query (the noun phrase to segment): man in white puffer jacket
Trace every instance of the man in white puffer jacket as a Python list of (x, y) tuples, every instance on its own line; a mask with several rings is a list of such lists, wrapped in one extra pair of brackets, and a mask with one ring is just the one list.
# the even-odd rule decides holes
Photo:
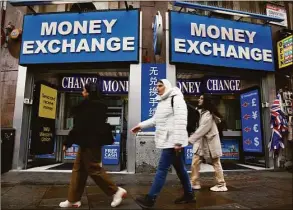
[[(155, 179), (147, 196), (136, 198), (137, 203), (144, 208), (153, 207), (157, 196), (164, 185), (170, 166), (173, 165), (184, 189), (184, 195), (174, 201), (177, 204), (195, 202), (194, 196), (189, 179), (189, 176), (185, 167), (184, 162), (182, 148), (188, 146), (187, 119), (187, 107), (182, 93), (179, 88), (175, 87), (172, 88), (171, 84), (167, 79), (163, 79), (158, 82), (157, 87), (158, 94), (157, 99), (159, 102), (155, 113), (153, 117), (145, 121), (140, 123), (132, 129), (132, 133), (137, 133), (139, 130), (151, 127), (156, 127), (155, 138), (156, 147), (163, 150), (162, 151)], [(172, 105), (172, 97), (173, 99), (173, 108)]]

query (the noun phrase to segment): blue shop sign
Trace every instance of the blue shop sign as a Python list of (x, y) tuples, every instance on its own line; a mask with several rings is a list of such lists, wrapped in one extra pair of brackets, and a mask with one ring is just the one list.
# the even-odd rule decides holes
[(62, 91), (75, 92), (81, 92), (85, 84), (89, 83), (90, 82), (99, 83), (100, 89), (102, 93), (107, 94), (127, 94), (128, 92), (129, 86), (129, 82), (127, 77), (101, 77), (99, 78), (95, 75), (65, 75), (60, 78), (60, 90)]
[(244, 152), (255, 153), (262, 153), (263, 151), (263, 145), (261, 117), (261, 113), (260, 94), (258, 89), (254, 90), (247, 92), (240, 95), (241, 111), (242, 136), (243, 144), (243, 150)]
[(26, 15), (24, 19), (22, 42), (20, 57), (20, 64), (45, 64), (68, 63), (103, 62), (133, 62), (137, 63), (139, 59), (139, 10), (121, 11), (101, 11), (82, 13), (60, 13), (48, 14)]
[(204, 93), (222, 93), (220, 94), (229, 93), (235, 93), (240, 91), (241, 84), (241, 80), (233, 78), (206, 78), (202, 79), (181, 79), (177, 80), (177, 87), (181, 90), (184, 95), (198, 95)]
[[(158, 102), (156, 99), (157, 95), (156, 85), (159, 80), (167, 78), (166, 77), (166, 64), (142, 64), (141, 81), (141, 121), (143, 121), (153, 117), (154, 113), (155, 113)], [(153, 131), (156, 129), (154, 128), (150, 128), (145, 130), (146, 131)]]
[(271, 28), (267, 26), (215, 18), (171, 11), (170, 14), (170, 40), (171, 46), (170, 61), (173, 63), (193, 63), (206, 65), (230, 67), (246, 69), (270, 71), (274, 71), (272, 36)]
[(106, 165), (115, 165), (119, 164), (120, 158), (120, 145), (106, 145), (102, 147), (102, 163)]

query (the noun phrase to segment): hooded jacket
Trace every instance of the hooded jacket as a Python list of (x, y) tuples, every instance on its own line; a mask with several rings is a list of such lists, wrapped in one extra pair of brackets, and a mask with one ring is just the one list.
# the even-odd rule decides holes
[[(165, 93), (161, 96), (157, 96), (158, 103), (156, 111), (153, 117), (138, 124), (143, 129), (151, 127), (156, 127), (155, 138), (156, 147), (160, 149), (173, 148), (177, 144), (182, 145), (182, 147), (188, 146), (188, 136), (186, 128), (187, 124), (187, 107), (182, 93), (179, 88), (175, 87), (172, 88), (171, 84), (168, 80), (164, 79), (160, 81), (162, 81), (165, 87)], [(171, 103), (171, 99), (174, 95), (173, 104), (173, 109)]]

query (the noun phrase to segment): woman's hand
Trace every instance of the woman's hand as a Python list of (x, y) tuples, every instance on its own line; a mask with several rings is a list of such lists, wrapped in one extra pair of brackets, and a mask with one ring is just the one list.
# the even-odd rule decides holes
[(141, 127), (138, 125), (133, 128), (131, 130), (132, 133), (135, 134), (141, 130)]
[(174, 151), (181, 151), (182, 147), (181, 145), (175, 145), (174, 149), (176, 150)]

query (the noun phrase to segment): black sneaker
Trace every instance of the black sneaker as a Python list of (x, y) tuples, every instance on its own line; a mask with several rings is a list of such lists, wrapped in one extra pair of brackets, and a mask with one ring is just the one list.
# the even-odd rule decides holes
[(150, 198), (147, 194), (146, 196), (140, 196), (135, 199), (138, 205), (142, 207), (143, 208), (148, 209), (146, 208), (151, 208), (153, 207), (155, 203), (155, 199), (154, 198)]
[(194, 193), (190, 193), (186, 195), (185, 194), (179, 198), (174, 201), (175, 204), (181, 204), (192, 203), (196, 203), (196, 201)]

